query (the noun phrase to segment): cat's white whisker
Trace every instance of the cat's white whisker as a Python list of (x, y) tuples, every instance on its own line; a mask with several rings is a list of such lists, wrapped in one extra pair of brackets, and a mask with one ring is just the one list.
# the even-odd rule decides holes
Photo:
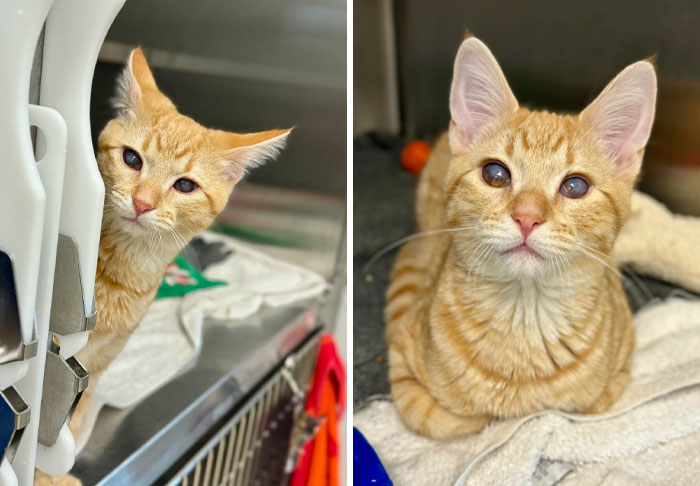
[(180, 242), (181, 248), (184, 249), (187, 247), (187, 242), (183, 235), (175, 228), (173, 226), (173, 231), (174, 233), (178, 238)]
[(451, 228), (431, 230), (415, 233), (399, 239), (387, 245), (372, 255), (365, 265), (361, 268), (361, 273), (367, 273), (369, 270), (378, 260), (391, 251), (397, 248), (406, 242), (420, 238), (448, 233), (473, 230), (473, 227), (462, 227), (458, 228)]
[(571, 247), (601, 263), (615, 274), (620, 277), (622, 277), (618, 269), (614, 267), (586, 249), (579, 244), (575, 244)]
[[(638, 285), (636, 281), (630, 276), (625, 276), (625, 270), (623, 267), (622, 269), (618, 269), (617, 274), (621, 279), (623, 286), (629, 290), (632, 297), (637, 305), (639, 306), (643, 305), (645, 296), (643, 290)], [(599, 255), (603, 258), (610, 258), (608, 255), (594, 248), (584, 244), (579, 243), (580, 246)], [(647, 288), (649, 295), (651, 295)]]
[[(634, 298), (637, 305), (641, 306), (647, 300), (651, 300), (654, 296), (648, 288), (635, 273), (628, 270), (622, 267), (620, 269), (622, 273), (619, 273), (624, 287), (630, 290), (630, 294)], [(583, 247), (600, 255), (605, 258), (610, 258), (608, 255), (588, 245), (580, 244)]]
[[(476, 253), (478, 250), (480, 255), (487, 246), (487, 243), (483, 242), (479, 242), (476, 248), (473, 253)], [(467, 278), (467, 282), (471, 281), (472, 276), (476, 281), (476, 275), (473, 274), (473, 267), (474, 266), (470, 265), (468, 271)]]
[(477, 258), (477, 265), (472, 275), (473, 279), (474, 287), (476, 290), (477, 278), (481, 276), (480, 271), (483, 264), (486, 259), (486, 255), (490, 253), (493, 247), (490, 243), (485, 243), (483, 250), (479, 254)]

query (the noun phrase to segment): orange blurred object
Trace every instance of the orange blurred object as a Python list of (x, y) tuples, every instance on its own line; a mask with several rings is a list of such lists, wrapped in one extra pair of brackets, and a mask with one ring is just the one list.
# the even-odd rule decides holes
[(320, 347), (313, 379), (306, 403), (306, 413), (317, 418), (326, 417), (318, 429), (314, 438), (307, 442), (289, 483), (290, 486), (340, 486), (340, 465), (341, 453), (340, 420), (344, 411), (346, 402), (346, 381), (345, 369), (332, 336), (327, 333), (321, 337)]
[(415, 174), (419, 174), (427, 162), (432, 149), (430, 145), (423, 141), (419, 140), (415, 140), (407, 144), (404, 148), (401, 155), (401, 163), (404, 168), (410, 172)]

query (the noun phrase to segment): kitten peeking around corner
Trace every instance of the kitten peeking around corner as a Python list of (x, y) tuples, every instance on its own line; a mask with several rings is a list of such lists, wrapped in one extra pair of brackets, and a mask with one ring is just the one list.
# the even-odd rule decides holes
[(499, 66), (487, 47), (475, 37), (462, 42), (456, 57), (450, 97), (451, 122), (448, 133), (439, 140), (422, 173), (417, 191), (416, 212), (418, 230), (445, 233), (411, 241), (403, 246), (393, 267), (385, 308), (391, 390), (399, 414), (408, 427), (419, 434), (442, 439), (479, 432), (492, 419), (520, 416), (551, 408), (570, 412), (595, 413), (609, 409), (627, 385), (634, 346), (634, 326), (621, 281), (610, 257), (615, 240), (629, 213), (631, 195), (654, 119), (656, 95), (656, 74), (651, 63), (643, 60), (626, 67), (583, 112), (575, 116), (532, 111), (519, 106)]
[[(107, 124), (98, 139), (97, 163), (105, 185), (105, 199), (95, 286), (95, 297), (98, 314), (96, 326), (89, 334), (88, 344), (76, 356), (90, 374), (89, 388), (84, 393), (70, 423), (72, 434), (77, 436), (88, 401), (100, 375), (120, 352), (141, 321), (153, 299), (168, 264), (194, 235), (208, 227), (225, 206), (234, 187), (247, 170), (275, 157), (283, 148), (291, 129), (273, 130), (256, 133), (240, 134), (205, 128), (192, 119), (180, 114), (174, 104), (158, 89), (141, 48), (131, 52), (126, 68), (120, 77), (114, 102), (118, 115)], [(55, 483), (79, 485), (80, 481), (72, 476), (52, 477), (36, 469), (34, 485)]]

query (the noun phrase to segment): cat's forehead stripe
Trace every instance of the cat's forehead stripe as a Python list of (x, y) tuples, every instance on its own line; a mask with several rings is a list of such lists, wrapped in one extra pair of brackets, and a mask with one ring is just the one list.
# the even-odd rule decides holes
[[(191, 156), (188, 161), (184, 169), (184, 172), (187, 173), (191, 171), (194, 165), (195, 161), (195, 160), (194, 156)], [(180, 157), (175, 157), (178, 158)]]
[(512, 157), (515, 143), (514, 136), (510, 135), (508, 138), (505, 149), (505, 153), (508, 158)]
[[(552, 147), (552, 149), (551, 149), (553, 153), (558, 151), (562, 143), (564, 142), (565, 136), (564, 134), (560, 134), (556, 141)], [(567, 150), (570, 148), (567, 143)]]
[(529, 130), (523, 130), (521, 133), (521, 143), (524, 149), (526, 150), (530, 150), (531, 148), (530, 138), (530, 134)]
[(146, 136), (146, 137), (143, 142), (142, 147), (142, 148), (144, 152), (149, 150), (154, 133), (152, 129)]
[[(525, 155), (535, 156), (548, 161), (563, 160), (567, 166), (573, 165), (575, 161), (574, 144), (571, 143), (571, 125), (567, 119), (548, 113), (541, 112), (530, 114), (530, 118), (518, 120), (516, 131), (504, 141), (504, 152), (508, 158), (513, 158), (514, 146)], [(554, 160), (550, 157), (559, 154)]]
[(192, 151), (192, 147), (188, 145), (183, 145), (174, 155), (175, 158), (180, 158)]
[(566, 163), (569, 167), (573, 165), (574, 163), (574, 154), (572, 146), (570, 143), (567, 143), (566, 152)]

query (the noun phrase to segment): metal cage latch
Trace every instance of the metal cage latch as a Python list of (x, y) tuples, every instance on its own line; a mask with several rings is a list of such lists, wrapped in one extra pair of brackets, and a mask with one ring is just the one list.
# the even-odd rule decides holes
[(37, 350), (36, 327), (36, 316), (34, 316), (32, 340), (26, 344), (23, 340), (20, 319), (16, 285), (14, 275), (12, 257), (4, 252), (0, 251), (0, 365), (16, 361), (27, 360), (36, 356)]
[(56, 261), (50, 320), (50, 331), (64, 336), (78, 332), (88, 331), (95, 327), (97, 315), (94, 298), (90, 307), (91, 311), (87, 315), (84, 299), (83, 288), (80, 273), (80, 267), (78, 249), (76, 241), (72, 238), (63, 234), (59, 234), (57, 246)]
[(0, 462), (4, 457), (10, 461), (14, 458), (15, 453), (23, 435), (24, 430), (30, 419), (30, 411), (28, 406), (13, 387), (9, 387), (4, 390), (0, 391)]
[(78, 360), (73, 357), (64, 360), (60, 355), (60, 349), (58, 345), (51, 341), (47, 350), (45, 373), (41, 406), (41, 416), (39, 427), (38, 439), (41, 444), (49, 447), (55, 444), (62, 426), (69, 421), (82, 395), (88, 384), (88, 373)]

